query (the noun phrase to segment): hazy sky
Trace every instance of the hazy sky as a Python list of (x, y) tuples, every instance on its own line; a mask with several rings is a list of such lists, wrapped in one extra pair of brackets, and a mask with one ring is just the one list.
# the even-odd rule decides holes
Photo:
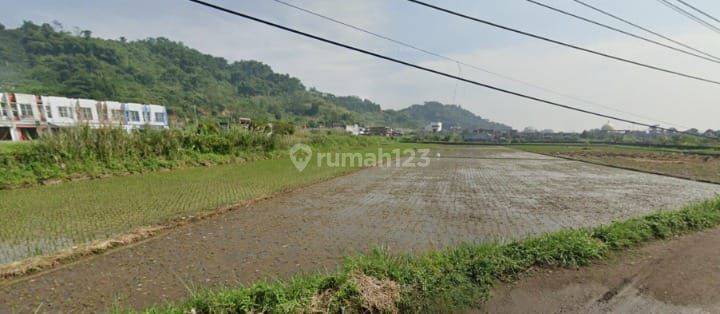
[[(590, 105), (552, 94), (408, 49), (326, 21), (269, 0), (246, 0), (230, 1), (214, 0), (217, 4), (293, 27), (479, 81), (581, 107), (650, 122), (664, 121), (699, 129), (720, 128), (720, 86), (696, 81), (616, 62), (460, 19), (401, 0), (284, 0), (289, 2), (469, 63), (479, 67), (599, 103), (606, 107)], [(92, 30), (95, 37), (135, 39), (160, 36), (180, 41), (203, 52), (233, 60), (254, 59), (269, 64), (277, 71), (299, 77), (307, 86), (340, 95), (356, 95), (378, 102), (385, 108), (397, 109), (428, 100), (459, 104), (481, 116), (520, 128), (531, 126), (541, 129), (576, 130), (598, 127), (607, 120), (551, 107), (396, 65), (291, 34), (181, 0), (117, 0), (113, 1), (49, 0), (0, 0), (0, 7), (11, 13), (0, 16), (0, 23), (14, 28), (27, 19), (38, 23), (58, 20), (69, 29), (76, 27)], [(720, 65), (658, 47), (560, 15), (521, 0), (426, 0), (432, 3), (504, 24), (612, 54), (714, 79), (720, 80)], [(590, 3), (701, 49), (720, 55), (720, 34), (711, 31), (663, 6), (655, 0), (584, 0)], [(569, 0), (539, 0), (629, 30), (625, 26), (586, 9)], [(720, 0), (686, 0), (715, 15), (720, 17)], [(648, 120), (615, 111), (607, 107), (652, 118)], [(621, 123), (613, 122), (618, 127), (631, 128)]]

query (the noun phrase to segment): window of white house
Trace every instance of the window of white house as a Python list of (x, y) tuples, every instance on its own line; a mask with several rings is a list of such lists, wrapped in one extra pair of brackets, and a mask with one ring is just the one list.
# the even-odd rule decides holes
[(59, 115), (62, 118), (72, 118), (72, 112), (70, 107), (58, 107)]
[(8, 117), (12, 117), (16, 119), (20, 117), (17, 106), (12, 106), (11, 104), (11, 111), (7, 112), (11, 114), (12, 115)]
[(20, 116), (22, 119), (31, 118), (33, 117), (32, 106), (29, 104), (20, 104)]
[(138, 111), (127, 111), (127, 117), (129, 121), (136, 122), (140, 122), (140, 115)]
[(166, 114), (163, 112), (156, 112), (155, 115), (155, 120), (156, 122), (160, 122), (164, 123), (166, 119)]
[(46, 116), (48, 119), (52, 119), (53, 118), (52, 111), (50, 106), (45, 106), (45, 110)]
[(115, 121), (122, 121), (124, 120), (124, 116), (123, 111), (124, 110), (114, 109), (111, 111), (112, 119)]
[(79, 107), (79, 120), (89, 121), (94, 119), (93, 118), (92, 109), (90, 108)]
[(151, 122), (150, 117), (151, 119), (151, 115), (150, 112), (143, 112), (143, 121), (147, 122)]

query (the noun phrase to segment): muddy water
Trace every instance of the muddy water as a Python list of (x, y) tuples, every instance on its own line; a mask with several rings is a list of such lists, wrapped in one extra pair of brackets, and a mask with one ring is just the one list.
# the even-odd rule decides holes
[(217, 217), (179, 228), (145, 242), (80, 261), (62, 268), (0, 287), (0, 311), (41, 309), (51, 311), (95, 311), (117, 303), (138, 308), (184, 297), (192, 287), (233, 285), (263, 278), (283, 278), (301, 271), (317, 271), (335, 267), (343, 256), (382, 245), (396, 251), (422, 251), (459, 243), (515, 239), (569, 227), (591, 226), (656, 210), (676, 208), (686, 203), (711, 197), (720, 192), (720, 186), (609, 168), (494, 147), (469, 147), (453, 146), (433, 153), (429, 168), (374, 168), (322, 183)]

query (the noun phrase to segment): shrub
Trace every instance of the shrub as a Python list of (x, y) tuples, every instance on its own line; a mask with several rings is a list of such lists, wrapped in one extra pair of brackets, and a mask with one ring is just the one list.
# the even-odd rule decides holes
[(195, 165), (231, 161), (232, 157), (268, 153), (277, 147), (277, 137), (270, 134), (240, 128), (222, 129), (212, 124), (202, 124), (188, 129), (146, 129), (129, 132), (119, 128), (104, 128), (94, 129), (86, 127), (63, 129), (55, 134), (43, 136), (25, 147), (8, 153), (0, 153), (0, 187), (11, 187), (37, 183), (49, 179), (64, 179), (72, 176), (83, 175), (94, 177), (110, 173), (139, 172), (164, 168), (173, 168), (184, 164)]

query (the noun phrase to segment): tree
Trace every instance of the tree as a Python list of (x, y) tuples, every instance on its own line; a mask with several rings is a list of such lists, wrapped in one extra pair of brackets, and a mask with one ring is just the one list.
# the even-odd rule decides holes
[(455, 125), (466, 128), (484, 128), (507, 129), (511, 127), (484, 119), (459, 106), (430, 102), (400, 110), (382, 110), (379, 104), (358, 96), (336, 96), (313, 88), (307, 89), (299, 79), (286, 74), (278, 73), (262, 62), (247, 60), (230, 62), (225, 59), (208, 55), (166, 38), (152, 38), (130, 41), (123, 37), (113, 40), (93, 38), (91, 31), (64, 27), (57, 21), (40, 26), (26, 20), (21, 27), (0, 32), (0, 88), (25, 93), (166, 105), (176, 120), (195, 121), (197, 116), (228, 117), (239, 115), (253, 119), (292, 121), (298, 125), (357, 123), (362, 125), (419, 128), (430, 122), (440, 121), (449, 126)]
[(64, 27), (62, 23), (56, 20), (51, 21), (53, 29), (60, 32), (64, 30)]

